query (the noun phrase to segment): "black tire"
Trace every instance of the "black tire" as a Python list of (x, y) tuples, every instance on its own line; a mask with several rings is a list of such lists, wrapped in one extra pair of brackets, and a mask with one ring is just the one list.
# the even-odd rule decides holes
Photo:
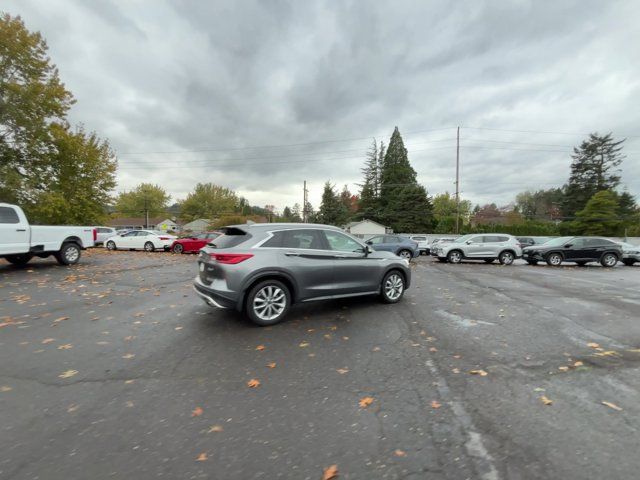
[(448, 260), (446, 258), (436, 257), (439, 262), (444, 263)]
[(508, 250), (501, 252), (498, 258), (500, 264), (505, 265), (511, 265), (514, 263), (515, 259), (515, 254), (511, 251)]
[(153, 252), (155, 251), (155, 247), (153, 243), (150, 241), (149, 241), (144, 244), (144, 250), (147, 252)]
[(78, 263), (80, 259), (81, 255), (81, 250), (80, 246), (75, 243), (70, 242), (63, 244), (60, 250), (54, 254), (55, 257), (58, 263), (62, 265), (72, 265)]
[(453, 264), (457, 264), (461, 262), (463, 258), (463, 253), (459, 250), (453, 250), (449, 252), (447, 256), (447, 260), (448, 262)]
[(114, 241), (108, 241), (106, 244), (106, 248), (111, 251), (113, 251), (117, 250), (117, 247)]
[(391, 304), (399, 302), (403, 297), (405, 290), (405, 284), (406, 284), (404, 276), (398, 270), (392, 270), (385, 275), (381, 284), (381, 293), (380, 291), (381, 298), (384, 303)]
[(172, 248), (172, 252), (176, 254), (182, 254), (184, 250), (184, 248), (182, 244), (176, 243)]
[(10, 263), (17, 266), (23, 266), (27, 264), (33, 257), (33, 255), (26, 253), (28, 254), (25, 254), (9, 255), (4, 258)]
[(629, 266), (633, 266), (636, 262), (635, 260), (631, 259), (623, 259), (622, 261), (624, 265)]
[(546, 263), (551, 266), (560, 266), (564, 260), (561, 254), (559, 253), (553, 252), (546, 257)]
[(538, 260), (526, 260), (528, 264), (534, 266), (538, 265)]
[(397, 255), (398, 256), (407, 260), (410, 261), (412, 260), (413, 256), (412, 252), (410, 250), (402, 249), (404, 250), (400, 250)]
[(490, 264), (494, 262), (494, 259), (484, 259), (484, 262), (488, 264)]
[[(252, 322), (260, 326), (267, 326), (274, 325), (282, 321), (286, 316), (289, 310), (291, 303), (291, 294), (288, 287), (283, 283), (277, 280), (272, 279), (257, 283), (248, 293), (245, 304), (245, 313)], [(272, 299), (271, 304), (267, 303), (267, 308), (270, 305), (277, 310), (277, 316), (269, 315), (267, 310), (261, 306), (268, 301), (270, 295)], [(283, 300), (273, 302), (274, 299)], [(283, 297), (279, 296), (282, 291)], [(259, 301), (264, 298), (264, 302)]]
[(612, 253), (606, 253), (601, 257), (600, 261), (601, 265), (606, 268), (610, 268), (615, 266), (618, 262), (618, 257), (616, 254)]

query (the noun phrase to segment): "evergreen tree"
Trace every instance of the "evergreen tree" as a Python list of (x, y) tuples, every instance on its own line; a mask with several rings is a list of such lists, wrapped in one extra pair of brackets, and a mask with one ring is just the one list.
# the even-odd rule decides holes
[(301, 212), (301, 208), (299, 204), (295, 203), (292, 209), (292, 222), (300, 222), (302, 221)]
[(371, 147), (367, 154), (367, 159), (364, 166), (361, 170), (364, 179), (362, 183), (358, 208), (361, 217), (376, 220), (379, 213), (379, 195), (380, 173), (380, 152), (377, 146), (376, 140), (374, 139)]
[(430, 232), (433, 226), (432, 213), (432, 206), (424, 187), (417, 182), (417, 174), (410, 164), (408, 159), (407, 152), (398, 128), (396, 126), (385, 153), (380, 172), (380, 201), (381, 221), (392, 228), (396, 232)]
[(618, 211), (620, 207), (615, 192), (608, 190), (604, 190), (596, 193), (588, 201), (584, 209), (576, 213), (576, 219), (573, 223), (573, 228), (576, 233), (584, 235), (609, 236), (613, 236), (619, 233), (621, 222), (618, 216)]
[(605, 190), (615, 190), (620, 182), (619, 167), (625, 156), (621, 153), (623, 140), (614, 141), (611, 133), (603, 136), (594, 133), (578, 147), (574, 147), (570, 178), (564, 189), (565, 193), (562, 208), (562, 212), (565, 217), (573, 217), (578, 211), (582, 210), (595, 193)]
[(318, 221), (330, 225), (342, 226), (346, 224), (348, 220), (348, 211), (345, 205), (341, 202), (340, 197), (335, 191), (334, 187), (328, 180), (325, 184), (320, 208), (318, 214)]

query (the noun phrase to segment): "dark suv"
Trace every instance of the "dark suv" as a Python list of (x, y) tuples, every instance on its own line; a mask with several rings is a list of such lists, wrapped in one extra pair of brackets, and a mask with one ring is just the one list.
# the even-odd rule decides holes
[(536, 265), (539, 261), (543, 261), (552, 266), (558, 266), (565, 262), (574, 262), (580, 266), (584, 266), (587, 262), (598, 262), (605, 267), (614, 267), (623, 256), (622, 246), (606, 238), (596, 237), (559, 237), (540, 245), (531, 246), (524, 249), (522, 258), (532, 265)]
[(399, 302), (410, 284), (411, 274), (408, 261), (386, 251), (375, 251), (336, 227), (313, 224), (271, 224), (231, 225), (223, 229), (223, 234), (201, 250), (198, 259), (199, 273), (194, 282), (195, 291), (209, 305), (222, 308), (233, 308), (244, 312), (255, 323), (262, 326), (275, 324), (282, 320), (293, 303), (367, 295), (379, 295), (386, 304)]

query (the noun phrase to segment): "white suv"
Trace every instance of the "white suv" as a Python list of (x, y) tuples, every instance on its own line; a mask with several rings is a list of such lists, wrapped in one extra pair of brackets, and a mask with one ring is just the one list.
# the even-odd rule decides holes
[(450, 243), (438, 245), (437, 250), (437, 256), (440, 261), (447, 261), (455, 264), (459, 263), (464, 259), (483, 260), (489, 264), (497, 258), (502, 265), (511, 265), (515, 259), (522, 257), (522, 250), (517, 239), (511, 235), (487, 233), (489, 234), (471, 234), (460, 237)]

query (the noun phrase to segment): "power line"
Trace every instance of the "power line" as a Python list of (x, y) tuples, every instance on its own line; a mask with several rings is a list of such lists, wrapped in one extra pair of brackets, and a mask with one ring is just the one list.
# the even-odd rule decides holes
[[(495, 128), (483, 127), (479, 127), (465, 126), (461, 128), (467, 129), (480, 130), (498, 131), (518, 133), (546, 134), (571, 135), (589, 135), (594, 132), (587, 133), (571, 132), (548, 131), (526, 130), (516, 130)], [(640, 135), (620, 135), (620, 136), (632, 138), (640, 138)]]

